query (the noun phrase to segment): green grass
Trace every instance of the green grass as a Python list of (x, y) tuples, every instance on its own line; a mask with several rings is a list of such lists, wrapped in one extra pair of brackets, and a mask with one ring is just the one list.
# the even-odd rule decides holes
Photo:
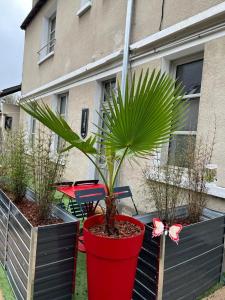
[(1, 265), (0, 266), (0, 290), (2, 291), (4, 299), (7, 300), (14, 300), (15, 298), (13, 294), (12, 290), (8, 281), (5, 273)]
[(87, 294), (87, 287), (86, 268), (86, 254), (80, 253), (78, 251), (77, 269), (76, 276), (75, 291), (74, 300), (86, 300), (88, 299)]

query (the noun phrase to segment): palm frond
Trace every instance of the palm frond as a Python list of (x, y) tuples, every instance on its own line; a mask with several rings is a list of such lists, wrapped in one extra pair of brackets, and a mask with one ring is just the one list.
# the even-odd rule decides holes
[(148, 71), (143, 75), (142, 73), (137, 83), (134, 76), (130, 87), (127, 82), (125, 98), (123, 99), (119, 85), (117, 97), (112, 90), (112, 104), (108, 101), (107, 106), (103, 107), (104, 117), (104, 128), (96, 125), (99, 130), (101, 139), (100, 143), (107, 147), (114, 149), (115, 153), (119, 153), (123, 149), (128, 149), (127, 154), (132, 154), (138, 156), (143, 156), (155, 150), (168, 140), (171, 134), (178, 129), (182, 125), (185, 118), (186, 110), (186, 104), (182, 101), (183, 95), (183, 90), (181, 86), (176, 84), (176, 81), (172, 79), (169, 75), (154, 71), (150, 74), (150, 76)]
[(48, 128), (69, 143), (69, 146), (62, 151), (66, 151), (72, 148), (76, 148), (84, 153), (89, 154), (95, 154), (98, 152), (94, 146), (95, 142), (95, 136), (89, 138), (85, 141), (80, 138), (78, 134), (73, 131), (64, 118), (57, 113), (54, 113), (48, 105), (42, 102), (41, 104), (35, 102), (29, 101), (23, 102), (25, 103), (20, 103), (20, 107), (26, 112), (39, 121)]

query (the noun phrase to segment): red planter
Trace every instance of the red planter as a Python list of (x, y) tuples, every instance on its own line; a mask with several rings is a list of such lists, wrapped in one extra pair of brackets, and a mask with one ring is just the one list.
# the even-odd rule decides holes
[(132, 237), (120, 239), (96, 236), (87, 230), (95, 224), (103, 223), (104, 217), (99, 215), (87, 219), (84, 224), (83, 231), (85, 244), (87, 255), (88, 292), (88, 300), (131, 300), (138, 256), (142, 245), (145, 227), (143, 223), (131, 217), (119, 215), (115, 217), (118, 220), (128, 221), (141, 227), (142, 231), (140, 235)]

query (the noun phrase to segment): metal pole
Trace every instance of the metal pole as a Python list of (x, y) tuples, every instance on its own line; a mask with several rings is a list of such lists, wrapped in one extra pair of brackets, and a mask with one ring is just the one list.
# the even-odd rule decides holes
[(121, 88), (123, 99), (125, 95), (126, 83), (127, 75), (128, 71), (129, 55), (130, 40), (131, 26), (133, 10), (133, 4), (134, 0), (127, 0), (127, 8), (126, 21), (125, 30), (124, 45), (123, 58), (122, 75), (122, 79)]

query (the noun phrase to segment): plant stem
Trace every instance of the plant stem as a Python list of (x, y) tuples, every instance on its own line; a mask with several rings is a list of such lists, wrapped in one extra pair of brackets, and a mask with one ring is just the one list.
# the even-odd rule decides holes
[(126, 148), (121, 159), (116, 171), (115, 174), (112, 185), (112, 189), (114, 187), (115, 183), (117, 177), (123, 161), (125, 158), (126, 154), (128, 150), (128, 147), (126, 147)]

